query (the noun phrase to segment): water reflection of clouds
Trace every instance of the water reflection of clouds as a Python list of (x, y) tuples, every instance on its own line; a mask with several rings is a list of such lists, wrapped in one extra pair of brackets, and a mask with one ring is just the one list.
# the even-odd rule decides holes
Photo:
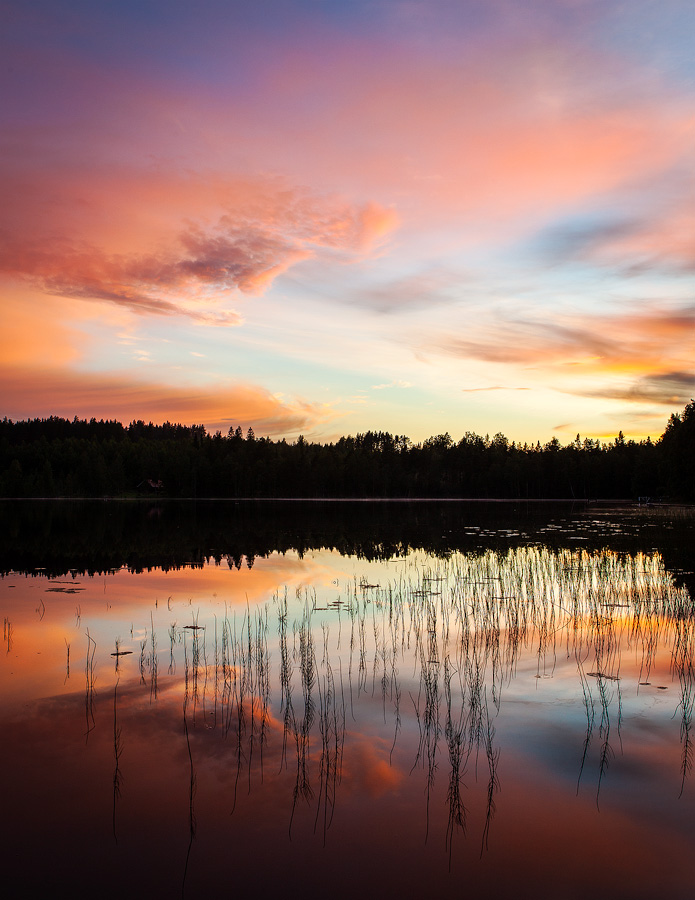
[[(120, 842), (159, 828), (155, 857), (163, 866), (165, 842), (184, 842), (193, 814), (200, 825), (192, 849), (196, 886), (201, 884), (199, 865), (212, 866), (223, 837), (259, 860), (253, 841), (277, 848), (276, 868), (291, 868), (287, 839), (328, 849), (320, 867), (349, 845), (371, 871), (399, 853), (416, 854), (429, 834), (416, 866), (446, 867), (451, 847), (454, 873), (475, 866), (471, 884), (483, 885), (486, 874), (516, 866), (537, 891), (541, 868), (525, 856), (541, 841), (549, 875), (561, 880), (574, 865), (573, 887), (587, 889), (590, 879), (581, 860), (590, 852), (623, 886), (640, 887), (626, 866), (628, 839), (649, 847), (645, 860), (664, 853), (680, 879), (679, 863), (660, 832), (671, 831), (679, 849), (693, 833), (676, 801), (682, 762), (678, 704), (687, 698), (688, 635), (675, 636), (687, 597), (666, 578), (658, 557), (627, 559), (614, 554), (554, 553), (541, 548), (431, 561), (416, 556), (397, 567), (346, 560), (330, 552), (256, 560), (253, 570), (220, 567), (82, 579), (81, 622), (74, 621), (75, 595), (52, 595), (41, 620), (33, 612), (17, 623), (19, 675), (27, 674), (23, 710), (4, 708), (4, 731), (19, 739), (2, 753), (4, 766), (22, 777), (7, 795), (12, 803), (53, 801), (47, 817), (56, 829), (61, 818), (66, 835), (96, 816), (105, 835), (111, 822)], [(76, 638), (70, 680), (57, 684), (67, 622)], [(85, 666), (86, 628), (96, 642), (92, 691)], [(133, 655), (112, 657), (118, 635)], [(625, 854), (609, 863), (606, 841)], [(31, 639), (52, 652), (31, 655)], [(29, 815), (21, 813), (21, 829), (31, 832)], [(19, 786), (37, 770), (29, 789)]]
[(615, 897), (656, 897), (666, 895), (687, 876), (688, 841), (682, 834), (674, 835), (659, 816), (649, 816), (651, 794), (643, 795), (631, 810), (626, 810), (609, 796), (604, 798), (598, 815), (594, 796), (590, 793), (575, 796), (567, 792), (567, 786), (546, 770), (523, 758), (516, 769), (503, 766), (504, 803), (500, 805), (487, 863), (491, 870), (502, 863), (509, 874), (507, 896), (580, 898), (599, 889)]
[(377, 738), (351, 730), (347, 738), (349, 754), (346, 758), (342, 773), (341, 784), (341, 797), (344, 789), (346, 794), (354, 794), (358, 796), (365, 794), (373, 798), (380, 798), (387, 794), (395, 792), (402, 786), (407, 777), (407, 771), (390, 762), (391, 741), (384, 738)]

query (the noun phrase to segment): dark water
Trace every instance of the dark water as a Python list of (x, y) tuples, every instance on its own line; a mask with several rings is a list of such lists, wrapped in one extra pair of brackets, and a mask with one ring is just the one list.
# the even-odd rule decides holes
[(205, 893), (300, 892), (307, 896), (409, 896), (428, 891), (507, 897), (578, 897), (599, 889), (619, 897), (690, 897), (695, 794), (691, 769), (694, 690), (693, 519), (689, 512), (489, 503), (55, 503), (0, 505), (6, 539), (0, 551), (3, 644), (0, 665), (4, 881), (10, 891), (89, 890), (100, 896), (200, 896)]

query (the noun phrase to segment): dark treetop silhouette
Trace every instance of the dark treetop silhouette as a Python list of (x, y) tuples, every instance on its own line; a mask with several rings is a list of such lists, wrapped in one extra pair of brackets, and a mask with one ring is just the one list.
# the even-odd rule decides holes
[(695, 500), (695, 471), (691, 465), (695, 446), (695, 402), (691, 401), (681, 414), (673, 414), (658, 442), (625, 440), (622, 432), (609, 444), (578, 436), (565, 447), (555, 438), (544, 445), (518, 445), (499, 433), (491, 438), (468, 432), (456, 443), (447, 432), (415, 445), (406, 437), (375, 431), (342, 438), (333, 444), (310, 443), (301, 436), (293, 443), (256, 437), (250, 428), (245, 437), (240, 427), (209, 435), (203, 425), (148, 424), (137, 420), (126, 426), (116, 421), (51, 418), (0, 422), (0, 497), (76, 497), (158, 495), (173, 497), (380, 498), (434, 498), (625, 499), (643, 496)]

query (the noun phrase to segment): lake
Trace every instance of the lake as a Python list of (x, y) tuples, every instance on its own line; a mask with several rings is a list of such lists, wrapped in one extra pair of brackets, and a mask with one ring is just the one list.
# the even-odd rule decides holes
[(208, 892), (288, 891), (337, 897), (413, 895), (419, 891), (482, 892), (487, 896), (574, 898), (598, 890), (623, 898), (692, 897), (691, 849), (695, 838), (695, 785), (692, 773), (695, 634), (693, 556), (695, 518), (691, 510), (480, 502), (325, 502), (7, 501), (0, 503), (3, 641), (0, 657), (0, 716), (2, 721), (3, 881), (13, 894), (67, 887), (105, 897), (123, 894), (196, 897)]

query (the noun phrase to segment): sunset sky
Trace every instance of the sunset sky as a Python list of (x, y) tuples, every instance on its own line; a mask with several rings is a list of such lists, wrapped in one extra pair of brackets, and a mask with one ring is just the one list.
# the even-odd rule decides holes
[(439, 433), (503, 433), (518, 442), (581, 437), (655, 437), (695, 393), (695, 4), (690, 0), (268, 0), (165, 0), (12, 0), (0, 3), (1, 79), (0, 328), (0, 414), (15, 419), (50, 415), (204, 423), (210, 430), (252, 426), (256, 434), (323, 441), (376, 428), (417, 440)]

